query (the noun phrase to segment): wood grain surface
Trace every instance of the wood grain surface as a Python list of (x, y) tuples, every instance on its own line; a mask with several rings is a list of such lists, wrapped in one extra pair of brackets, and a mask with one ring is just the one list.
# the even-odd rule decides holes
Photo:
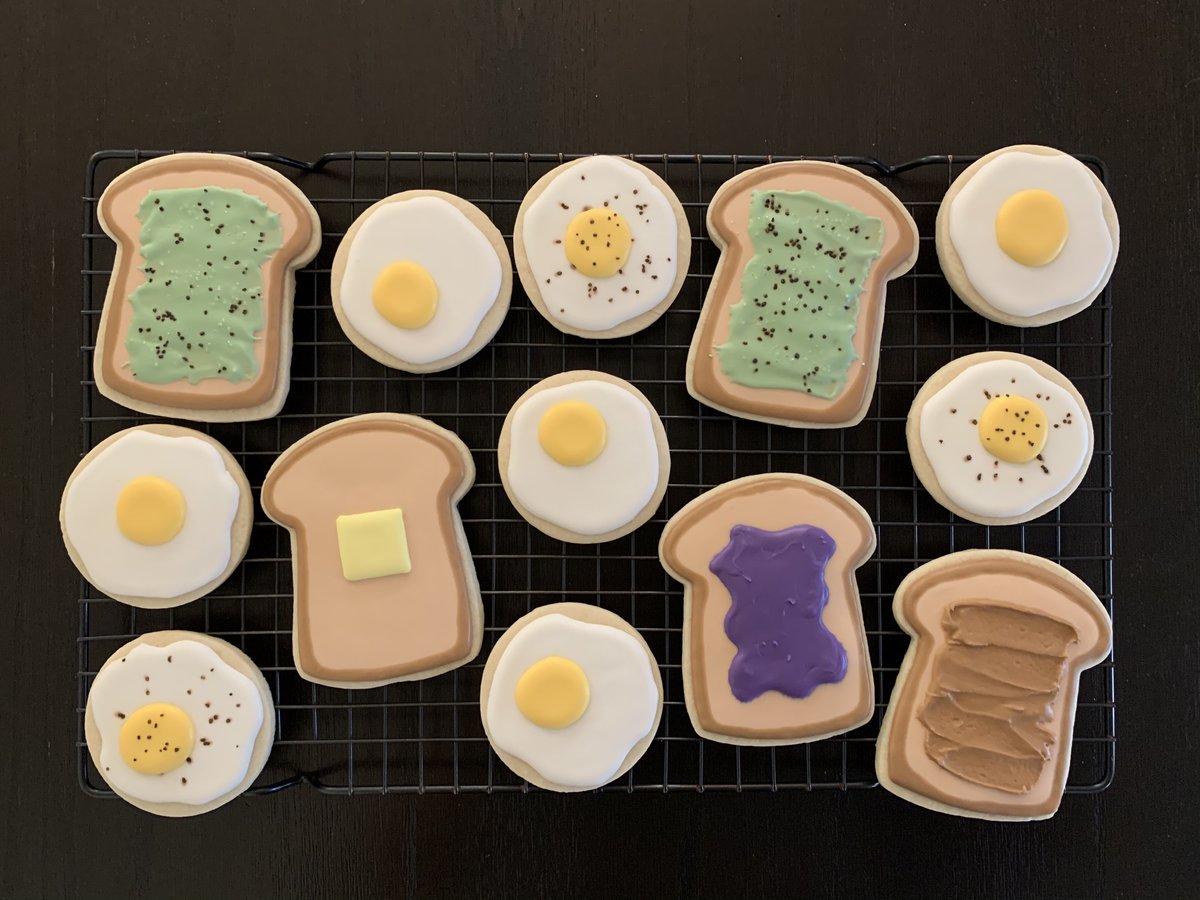
[[(836, 897), (1176, 897), (1195, 896), (1200, 693), (1197, 689), (1200, 472), (1199, 266), (1200, 6), (1190, 0), (1120, 3), (741, 2), (389, 2), (256, 4), (223, 0), (186, 4), (0, 0), (0, 309), (0, 542), (4, 627), (0, 629), (0, 895), (15, 897), (773, 896)], [(1117, 755), (1116, 783), (1101, 796), (1069, 796), (1054, 820), (1019, 826), (965, 821), (924, 812), (878, 790), (848, 794), (325, 797), (303, 789), (231, 805), (193, 821), (159, 821), (120, 802), (87, 798), (75, 783), (77, 578), (58, 537), (58, 493), (78, 457), (80, 194), (86, 157), (100, 147), (263, 149), (305, 158), (329, 149), (388, 149), (864, 153), (895, 161), (930, 152), (976, 153), (1014, 142), (1038, 142), (1104, 157), (1124, 228), (1114, 283)]]

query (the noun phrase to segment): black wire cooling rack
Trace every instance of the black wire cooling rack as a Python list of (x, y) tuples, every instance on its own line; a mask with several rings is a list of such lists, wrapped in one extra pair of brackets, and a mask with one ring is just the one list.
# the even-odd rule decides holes
[[(354, 217), (388, 193), (423, 187), (446, 190), (476, 203), (510, 240), (519, 201), (534, 180), (574, 154), (341, 151), (309, 164), (271, 154), (241, 153), (292, 175), (319, 210), (325, 237), (319, 257), (297, 275), (291, 391), (283, 412), (271, 421), (197, 426), (221, 441), (243, 465), (256, 493), (277, 453), (319, 425), (352, 414), (384, 410), (417, 413), (455, 431), (472, 448), (478, 472), (475, 487), (459, 505), (483, 590), (487, 628), (481, 654), (474, 663), (427, 681), (356, 692), (316, 686), (297, 677), (291, 656), (291, 572), (288, 534), (257, 511), (248, 556), (229, 581), (208, 597), (170, 611), (141, 611), (110, 600), (81, 581), (78, 671), (79, 775), (88, 794), (112, 795), (93, 767), (82, 739), (83, 706), (95, 672), (113, 651), (137, 634), (172, 627), (222, 636), (247, 652), (266, 674), (276, 702), (278, 735), (269, 764), (251, 793), (267, 793), (304, 782), (328, 793), (493, 792), (531, 789), (493, 756), (482, 730), (477, 699), (483, 664), (496, 638), (531, 607), (562, 600), (597, 603), (625, 617), (644, 635), (662, 668), (666, 704), (659, 733), (641, 761), (609, 791), (850, 789), (875, 786), (874, 746), (883, 710), (908, 642), (889, 612), (894, 589), (914, 566), (951, 551), (982, 547), (1016, 548), (1057, 560), (1088, 582), (1112, 612), (1111, 301), (1107, 290), (1090, 309), (1056, 325), (1024, 330), (990, 323), (957, 301), (939, 271), (933, 244), (935, 212), (945, 189), (972, 157), (930, 156), (892, 167), (866, 157), (830, 157), (880, 178), (906, 203), (921, 232), (921, 255), (913, 271), (889, 285), (877, 389), (867, 419), (850, 430), (796, 431), (734, 418), (696, 404), (682, 381), (688, 346), (718, 253), (703, 229), (706, 204), (720, 184), (742, 170), (787, 156), (631, 155), (661, 175), (684, 203), (694, 240), (691, 270), (674, 306), (653, 326), (623, 341), (592, 341), (563, 336), (532, 308), (516, 281), (511, 311), (494, 341), (474, 358), (450, 372), (420, 376), (391, 371), (362, 354), (342, 334), (330, 304), (329, 267), (336, 247)], [(658, 564), (657, 541), (667, 517), (701, 492), (735, 477), (772, 471), (803, 472), (844, 488), (876, 522), (878, 551), (857, 574), (875, 676), (876, 714), (870, 723), (847, 735), (796, 748), (739, 748), (702, 741), (691, 729), (683, 700), (681, 661), (682, 593)], [(1050, 363), (1074, 380), (1092, 412), (1096, 438), (1095, 457), (1080, 489), (1057, 511), (1023, 526), (985, 527), (955, 519), (917, 484), (905, 450), (905, 416), (922, 381), (953, 357), (987, 349), (1019, 350)], [(574, 367), (604, 370), (636, 383), (662, 415), (672, 450), (672, 482), (655, 517), (632, 535), (598, 546), (568, 545), (548, 538), (525, 523), (509, 504), (498, 480), (495, 448), (505, 413), (531, 383)], [(97, 224), (96, 200), (113, 177), (156, 152), (123, 150), (99, 152), (88, 162), (83, 203), (82, 336), (80, 370), (80, 453), (122, 428), (150, 420), (101, 398), (90, 374), (96, 334), (114, 250)], [(1083, 674), (1067, 791), (1096, 793), (1110, 784), (1116, 760), (1112, 658)], [(1095, 157), (1080, 157), (1104, 181), (1106, 169)]]

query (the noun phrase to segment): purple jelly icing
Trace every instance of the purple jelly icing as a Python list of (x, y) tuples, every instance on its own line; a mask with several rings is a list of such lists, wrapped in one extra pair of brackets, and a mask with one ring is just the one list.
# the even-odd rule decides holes
[(738, 648), (727, 675), (734, 697), (746, 703), (773, 689), (791, 698), (806, 698), (821, 684), (840, 682), (845, 677), (848, 661), (844, 647), (821, 621), (830, 594), (824, 576), (826, 564), (837, 548), (832, 536), (817, 526), (801, 524), (778, 531), (767, 531), (741, 524), (731, 527), (729, 543), (712, 559), (709, 568), (728, 589), (733, 602), (724, 622), (725, 633)]

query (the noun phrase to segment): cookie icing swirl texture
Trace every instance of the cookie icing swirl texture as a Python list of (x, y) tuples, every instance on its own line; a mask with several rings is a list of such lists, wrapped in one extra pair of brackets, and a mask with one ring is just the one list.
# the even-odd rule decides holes
[(1041, 614), (1011, 607), (966, 601), (948, 607), (942, 622), (947, 644), (938, 657), (920, 718), (927, 730), (925, 752), (940, 767), (968, 781), (1017, 795), (1029, 791), (1040, 777), (1056, 743), (1055, 731), (1048, 727), (1062, 682), (1069, 648), (1079, 639), (1073, 626)]

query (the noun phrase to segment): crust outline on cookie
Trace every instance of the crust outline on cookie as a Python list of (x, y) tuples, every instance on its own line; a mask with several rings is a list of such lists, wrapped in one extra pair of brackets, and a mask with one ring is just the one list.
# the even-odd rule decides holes
[[(686, 382), (689, 393), (696, 401), (734, 416), (785, 426), (817, 429), (851, 427), (862, 421), (872, 401), (877, 377), (887, 284), (910, 270), (917, 260), (920, 240), (914, 220), (900, 201), (881, 183), (855, 169), (840, 164), (818, 161), (775, 162), (743, 172), (721, 185), (709, 205), (705, 223), (710, 237), (721, 251), (689, 349), (686, 366)], [(839, 179), (877, 199), (900, 227), (892, 248), (873, 262), (869, 276), (870, 286), (859, 296), (860, 308), (854, 343), (858, 355), (841, 394), (829, 401), (796, 390), (735, 388), (755, 395), (742, 401), (731, 392), (714, 348), (719, 316), (728, 317), (730, 307), (741, 301), (740, 277), (752, 254), (743, 229), (735, 232), (725, 228), (718, 217), (724, 206), (762, 184), (804, 178)], [(810, 189), (821, 194), (820, 183)], [(789, 186), (793, 190), (811, 188)]]
[[(869, 722), (875, 713), (874, 682), (856, 574), (875, 552), (876, 542), (874, 526), (867, 512), (845, 493), (818, 479), (795, 473), (768, 473), (739, 478), (702, 493), (676, 512), (664, 528), (659, 545), (660, 562), (671, 577), (684, 586), (683, 675), (685, 703), (693, 728), (700, 737), (720, 743), (748, 746), (784, 746), (814, 742), (853, 730)], [(836, 570), (832, 564), (826, 570), (827, 584), (840, 575), (844, 599), (860, 656), (858, 666), (849, 668), (844, 679), (859, 678), (860, 689), (854, 705), (819, 731), (806, 732), (797, 725), (786, 730), (790, 733), (766, 737), (718, 731), (706, 723), (697, 704), (693, 656), (702, 639), (701, 623), (697, 622), (697, 583), (703, 588), (700, 600), (706, 602), (709, 590), (715, 580), (704, 576), (695, 580), (671, 561), (672, 546), (691, 518), (706, 516), (705, 507), (719, 507), (725, 502), (738, 496), (797, 484), (840, 506), (841, 512), (861, 522), (862, 544)], [(797, 512), (796, 518), (805, 519), (804, 513)], [(722, 585), (716, 591), (726, 591)]]
[[(906, 437), (910, 460), (917, 478), (928, 493), (942, 506), (962, 518), (982, 525), (1010, 525), (1028, 522), (1056, 509), (1072, 495), (1086, 477), (1094, 451), (1094, 430), (1089, 409), (1081, 394), (1070, 380), (1055, 368), (1033, 357), (1007, 351), (984, 351), (955, 359), (934, 373), (917, 392), (907, 417)], [(920, 417), (925, 404), (951, 381), (972, 365), (993, 360), (1009, 360), (1027, 365), (1041, 376), (1057, 384), (1073, 398), (1081, 410), (1088, 437), (1085, 460), (1076, 475), (1063, 489), (1025, 513), (1007, 517), (990, 517), (977, 515), (953, 503), (942, 489), (920, 439)]]
[(91, 578), (80, 556), (67, 534), (65, 518), (66, 498), (77, 475), (103, 451), (129, 433), (139, 430), (170, 437), (187, 437), (199, 439), (212, 446), (218, 451), (229, 473), (238, 485), (239, 493), (238, 508), (230, 530), (230, 559), (224, 571), (218, 576), (200, 587), (179, 596), (170, 598), (155, 598), (103, 592), (107, 596), (131, 606), (146, 609), (166, 609), (180, 606), (211, 593), (227, 581), (247, 553), (253, 521), (253, 502), (251, 488), (245, 473), (234, 457), (220, 442), (208, 435), (186, 427), (164, 424), (148, 424), (125, 429), (105, 439), (90, 450), (79, 462), (68, 479), (61, 496), (59, 510), (59, 522), (64, 544), (73, 563), (83, 577), (91, 583)]
[[(666, 433), (660, 417), (653, 405), (638, 388), (623, 379), (596, 370), (574, 370), (547, 377), (530, 388), (513, 404), (505, 418), (498, 443), (497, 464), (505, 494), (523, 519), (545, 534), (555, 539), (578, 544), (593, 544), (611, 541), (635, 531), (652, 518), (665, 496), (670, 474), (670, 454)], [(506, 475), (511, 448), (511, 423), (513, 414), (520, 405), (538, 391), (580, 381), (602, 381), (625, 389), (641, 401), (651, 414), (651, 423), (659, 458), (658, 483), (650, 499), (638, 514), (623, 526), (595, 535), (580, 534), (538, 517), (528, 510), (510, 489)]]
[[(1064, 567), (1043, 558), (1016, 551), (996, 549), (978, 549), (952, 553), (926, 563), (909, 573), (898, 587), (893, 600), (893, 615), (899, 625), (911, 638), (886, 707), (876, 744), (876, 774), (882, 787), (901, 798), (932, 811), (995, 821), (1028, 821), (1048, 819), (1057, 811), (1069, 769), (1079, 681), (1082, 671), (1101, 662), (1111, 650), (1111, 626), (1107, 611), (1086, 583)], [(1091, 598), (1092, 614), (1105, 625), (1101, 630), (1103, 642), (1074, 657), (1062, 687), (1063, 721), (1070, 720), (1058, 753), (1056, 791), (1049, 808), (1029, 815), (1007, 815), (963, 807), (941, 802), (898, 784), (891, 777), (890, 760), (892, 732), (895, 725), (897, 705), (917, 660), (919, 635), (907, 614), (908, 595), (922, 579), (960, 568), (986, 564), (993, 560), (1019, 564), (1043, 571), (1080, 595)]]
[[(435, 190), (418, 189), (393, 194), (373, 204), (354, 221), (338, 246), (331, 269), (332, 303), (339, 325), (353, 344), (373, 359), (391, 368), (416, 374), (435, 373), (455, 367), (472, 358), (490, 342), (503, 324), (510, 306), (513, 276), (513, 266), (503, 236), (492, 222), (478, 207), (455, 195)], [(352, 245), (365, 221), (377, 210), (390, 204), (407, 201), (418, 197), (432, 197), (445, 201), (460, 211), (484, 236), (495, 251), (500, 262), (501, 282), (496, 298), (480, 322), (469, 342), (460, 350), (444, 358), (427, 363), (412, 363), (394, 355), (376, 345), (355, 328), (344, 312), (341, 299), (341, 288)]]
[(969, 281), (960, 258), (949, 237), (950, 206), (969, 179), (979, 172), (987, 163), (1003, 154), (1017, 152), (1046, 156), (1070, 156), (1057, 149), (1041, 145), (1021, 144), (1002, 148), (988, 153), (966, 168), (949, 187), (938, 209), (935, 226), (935, 246), (942, 272), (956, 295), (973, 311), (992, 321), (1017, 327), (1035, 327), (1062, 321), (1089, 307), (1106, 289), (1116, 264), (1119, 248), (1120, 228), (1116, 211), (1106, 187), (1090, 168), (1085, 168), (1100, 196), (1104, 218), (1112, 239), (1112, 253), (1104, 274), (1097, 288), (1086, 297), (1078, 301), (1027, 317), (1017, 316), (998, 309), (989, 304)]
[[(179, 630), (169, 630), (144, 634), (127, 643), (111, 655), (99, 672), (140, 644), (162, 647), (181, 641), (193, 641), (208, 646), (226, 663), (249, 678), (257, 688), (263, 705), (263, 721), (257, 736), (246, 775), (236, 788), (204, 804), (160, 803), (143, 801), (110, 786), (114, 793), (135, 807), (160, 816), (175, 818), (196, 816), (209, 812), (231, 801), (250, 788), (267, 763), (275, 737), (275, 708), (268, 684), (259, 667), (242, 651), (228, 642), (201, 633)], [(93, 715), (90, 692), (85, 708), (84, 730), (88, 751), (97, 772), (103, 777), (103, 768), (100, 762), (101, 736)]]
[[(485, 733), (491, 743), (487, 714), (487, 708), (493, 679), (501, 656), (517, 632), (531, 622), (546, 615), (557, 614), (588, 623), (614, 627), (634, 637), (647, 653), (658, 694), (658, 703), (654, 721), (648, 733), (632, 747), (619, 768), (605, 784), (611, 784), (624, 776), (645, 753), (657, 734), (663, 710), (663, 689), (661, 673), (658, 663), (648, 645), (637, 629), (617, 614), (597, 606), (572, 602), (561, 602), (538, 607), (517, 620), (497, 640), (489, 655), (482, 674), (480, 692), (480, 713)], [(576, 793), (594, 790), (604, 786), (563, 786), (542, 778), (538, 772), (526, 763), (492, 744), (492, 750), (503, 763), (518, 776), (540, 788), (563, 793)]]
[(529, 204), (544, 192), (550, 184), (571, 167), (596, 157), (592, 155), (562, 163), (538, 179), (525, 195), (518, 210), (513, 233), (513, 258), (521, 284), (534, 307), (552, 325), (561, 332), (579, 337), (595, 339), (615, 339), (629, 336), (645, 329), (661, 317), (673, 303), (684, 285), (690, 264), (692, 237), (685, 211), (677, 196), (661, 176), (642, 164), (620, 156), (610, 157), (637, 169), (663, 194), (674, 210), (678, 231), (675, 281), (663, 300), (654, 307), (607, 330), (592, 331), (578, 328), (562, 322), (551, 315), (542, 297), (540, 288), (529, 264), (523, 238), (524, 217)]
[[(301, 677), (312, 683), (347, 689), (367, 689), (395, 683), (426, 679), (453, 670), (473, 660), (481, 649), (484, 627), (483, 607), (475, 566), (457, 505), (474, 484), (475, 466), (469, 450), (456, 434), (426, 419), (413, 415), (393, 413), (373, 413), (345, 418), (328, 424), (308, 434), (290, 446), (276, 459), (264, 480), (261, 503), (267, 516), (289, 531), (293, 586), (293, 613), (292, 646), (295, 666)], [(280, 510), (272, 500), (272, 476), (314, 441), (336, 440), (338, 431), (348, 428), (365, 427), (374, 422), (387, 423), (428, 432), (442, 448), (453, 448), (461, 468), (459, 478), (443, 487), (437, 502), (445, 503), (458, 557), (457, 573), (462, 577), (461, 591), (467, 608), (469, 636), (464, 649), (443, 652), (433, 665), (412, 670), (410, 662), (391, 666), (392, 672), (385, 677), (351, 681), (318, 676), (304, 666), (306, 652), (303, 642), (310, 636), (297, 624), (305, 620), (301, 610), (301, 592), (295, 586), (301, 584), (300, 562), (304, 528), (301, 515)]]
[[(97, 217), (102, 229), (116, 242), (116, 253), (100, 320), (92, 366), (98, 390), (109, 399), (138, 412), (204, 422), (249, 421), (273, 417), (283, 406), (289, 387), (295, 272), (315, 256), (321, 244), (321, 226), (315, 208), (292, 182), (268, 166), (241, 157), (207, 153), (177, 153), (144, 161), (113, 179), (97, 202)], [(264, 327), (260, 337), (260, 369), (257, 376), (245, 384), (221, 383), (209, 378), (194, 386), (181, 381), (160, 385), (137, 381), (119, 361), (125, 359), (124, 340), (129, 318), (128, 297), (141, 281), (139, 226), (133, 215), (117, 215), (113, 206), (133, 200), (131, 192), (159, 189), (230, 184), (269, 195), (260, 198), (284, 205), (296, 224), (278, 251), (263, 266)]]

